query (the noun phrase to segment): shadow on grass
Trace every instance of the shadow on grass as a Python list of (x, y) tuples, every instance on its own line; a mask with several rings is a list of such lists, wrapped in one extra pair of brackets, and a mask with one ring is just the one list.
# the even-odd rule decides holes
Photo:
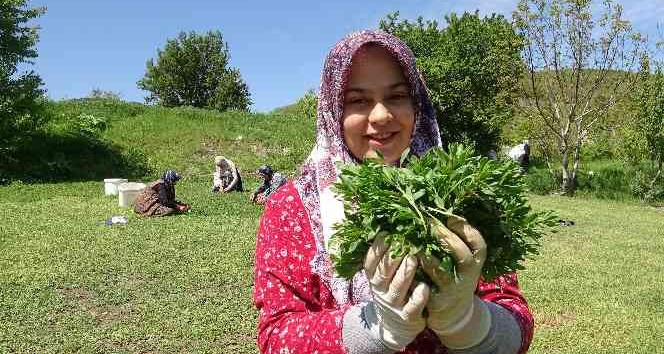
[(0, 157), (0, 179), (4, 179), (5, 183), (15, 180), (34, 183), (49, 182), (100, 180), (106, 178), (139, 178), (150, 172), (147, 156), (139, 150), (123, 150), (113, 144), (94, 135), (78, 134), (53, 135), (49, 134), (33, 134), (23, 139), (11, 152)]

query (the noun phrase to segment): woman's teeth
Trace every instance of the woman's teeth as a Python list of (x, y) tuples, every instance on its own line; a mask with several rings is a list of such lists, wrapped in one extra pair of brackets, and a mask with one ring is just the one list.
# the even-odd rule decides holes
[(385, 139), (393, 135), (393, 133), (383, 133), (381, 134), (374, 134), (370, 135), (370, 137), (376, 139), (380, 140)]

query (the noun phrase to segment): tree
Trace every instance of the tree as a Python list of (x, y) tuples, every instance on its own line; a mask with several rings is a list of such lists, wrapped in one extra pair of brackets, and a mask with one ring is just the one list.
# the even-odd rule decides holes
[(627, 127), (626, 142), (626, 151), (625, 156), (632, 165), (638, 166), (643, 160), (650, 161), (652, 173), (648, 175), (647, 171), (641, 171), (648, 179), (643, 187), (643, 197), (647, 200), (653, 200), (664, 195), (664, 178), (663, 174), (664, 160), (664, 63), (652, 60), (644, 55), (641, 72), (642, 78), (633, 97), (633, 102), (636, 108), (636, 119)]
[(88, 96), (89, 98), (96, 99), (104, 99), (120, 101), (122, 96), (120, 92), (116, 92), (109, 90), (104, 90), (100, 88), (93, 88)]
[(634, 32), (629, 22), (622, 18), (622, 7), (609, 0), (603, 1), (600, 16), (593, 16), (593, 0), (521, 0), (513, 16), (516, 25), (526, 42), (523, 56), (528, 72), (528, 80), (524, 80), (523, 95), (520, 106), (529, 119), (539, 120), (546, 134), (554, 139), (557, 150), (561, 158), (562, 180), (562, 191), (568, 195), (574, 194), (577, 184), (577, 173), (580, 167), (582, 147), (597, 127), (607, 125), (608, 110), (622, 100), (636, 83), (638, 78), (636, 74), (643, 41), (638, 32)]
[(169, 39), (163, 51), (158, 49), (156, 65), (152, 58), (147, 61), (147, 70), (145, 75), (138, 83), (138, 87), (151, 93), (146, 99), (147, 102), (154, 102), (167, 107), (184, 106), (190, 106), (215, 109), (220, 111), (224, 111), (229, 109), (248, 110), (251, 103), (248, 87), (241, 77), (239, 70), (228, 67), (229, 55), (228, 47), (219, 31), (202, 34), (181, 32), (176, 39)]
[(494, 14), (488, 17), (481, 18), (478, 13), (465, 13), (460, 17), (453, 13), (445, 17), (448, 26), (440, 29), (436, 21), (424, 20), (420, 17), (414, 22), (398, 20), (398, 12), (389, 15), (380, 22), (380, 28), (398, 37), (410, 47), (416, 58), (417, 64), (424, 77), (438, 117), (442, 138), (445, 143), (456, 142), (470, 143), (483, 153), (499, 147), (501, 128), (513, 115), (512, 103), (519, 78), (523, 70), (520, 57), (522, 41), (511, 25), (503, 16)]
[(35, 47), (38, 40), (38, 27), (26, 25), (29, 21), (38, 17), (45, 12), (45, 8), (41, 7), (29, 8), (26, 0), (0, 0), (0, 155), (5, 155), (8, 151), (1, 151), (7, 149), (28, 132), (35, 130), (43, 121), (40, 99), (44, 95), (41, 78), (33, 71), (19, 72), (18, 66), (23, 63), (32, 64), (30, 59), (38, 57)]

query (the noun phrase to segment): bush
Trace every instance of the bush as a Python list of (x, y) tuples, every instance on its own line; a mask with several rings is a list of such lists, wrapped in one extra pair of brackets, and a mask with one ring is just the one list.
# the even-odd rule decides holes
[(277, 108), (273, 111), (276, 113), (287, 114), (295, 115), (306, 119), (310, 119), (315, 121), (317, 117), (317, 112), (318, 98), (317, 94), (315, 90), (308, 90), (303, 97), (299, 98), (296, 102), (290, 105), (282, 107)]
[(188, 106), (203, 108), (210, 108), (222, 111), (231, 109), (248, 110), (251, 103), (248, 87), (241, 77), (239, 70), (227, 67), (229, 59), (229, 50), (219, 30), (202, 35), (194, 32), (189, 33), (181, 32), (176, 39), (168, 40), (163, 50), (158, 50), (156, 62), (150, 58), (147, 63), (147, 71), (144, 77), (137, 83), (139, 88), (149, 91), (151, 95), (146, 98), (146, 102), (153, 102), (167, 107)]
[(607, 165), (594, 170), (588, 171), (580, 170), (577, 175), (578, 191), (587, 193), (599, 198), (620, 200), (629, 199), (633, 197), (629, 187), (630, 183), (629, 177), (622, 166), (611, 165)]
[[(45, 8), (27, 8), (27, 0), (16, 0), (12, 1), (0, 1), (0, 150), (0, 154), (6, 154), (19, 144), (25, 133), (36, 131), (44, 122), (45, 118), (42, 114), (42, 100), (44, 92), (41, 88), (42, 82), (40, 77), (32, 71), (24, 72), (19, 72), (19, 68), (22, 64), (29, 63), (30, 59), (37, 57), (35, 47), (38, 40), (38, 27), (25, 25), (26, 23), (38, 17), (45, 12)], [(2, 163), (4, 158), (0, 155), (0, 163)]]
[(104, 99), (117, 100), (121, 100), (121, 93), (117, 92), (95, 88), (90, 92), (89, 97), (89, 98), (96, 99)]
[(654, 168), (640, 168), (638, 169), (633, 169), (630, 174), (632, 176), (629, 187), (633, 195), (647, 202), (664, 201), (664, 176), (661, 175), (655, 180), (656, 172)]
[(562, 180), (562, 176), (559, 170), (551, 170), (544, 168), (531, 167), (528, 172), (524, 177), (528, 190), (532, 193), (543, 195), (549, 194), (558, 191), (560, 188), (560, 183)]
[(310, 90), (295, 103), (295, 113), (298, 115), (308, 119), (316, 120), (317, 116), (318, 97), (316, 92), (314, 90)]
[(104, 132), (109, 128), (113, 120), (134, 117), (148, 109), (141, 104), (124, 102), (116, 99), (87, 98), (55, 102), (46, 101), (42, 104), (43, 116), (47, 117), (48, 123), (38, 130), (23, 134), (21, 144), (14, 146), (11, 150), (11, 154), (6, 154), (6, 149), (0, 149), (0, 184), (16, 180), (36, 182), (54, 182), (70, 180), (98, 180), (112, 176), (121, 175), (131, 177), (140, 177), (150, 172), (149, 161), (146, 155), (140, 151), (132, 149), (125, 149), (105, 138)]
[(112, 120), (128, 117), (134, 117), (141, 114), (146, 111), (147, 107), (139, 103), (127, 102), (111, 98), (82, 98), (48, 103), (47, 110), (53, 113), (55, 122), (57, 124), (80, 115), (92, 115), (96, 117), (102, 117), (110, 123)]
[[(645, 200), (656, 200), (663, 197), (664, 184), (659, 185), (658, 190), (654, 192), (652, 197), (648, 195), (648, 184), (654, 175), (654, 171), (649, 171), (642, 168), (634, 169), (626, 168), (619, 164), (596, 162), (593, 169), (579, 170), (577, 174), (577, 192), (599, 198), (621, 200), (639, 198)], [(545, 167), (536, 166), (530, 168), (524, 179), (531, 193), (543, 195), (559, 192), (562, 178), (560, 169), (550, 170)]]
[(107, 126), (107, 119), (103, 117), (96, 116), (89, 114), (81, 114), (73, 118), (71, 122), (73, 128), (72, 133), (86, 136), (91, 137), (99, 136), (102, 132), (106, 130)]

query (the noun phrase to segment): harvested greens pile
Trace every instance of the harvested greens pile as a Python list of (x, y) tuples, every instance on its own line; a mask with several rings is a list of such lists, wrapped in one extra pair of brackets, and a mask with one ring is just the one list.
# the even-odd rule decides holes
[(420, 158), (409, 155), (407, 150), (402, 156), (399, 167), (386, 165), (379, 159), (370, 159), (361, 164), (341, 166), (340, 181), (333, 187), (344, 200), (346, 220), (334, 226), (337, 232), (330, 239), (330, 252), (337, 274), (350, 280), (355, 273), (362, 269), (364, 257), (378, 233), (385, 233), (385, 242), (390, 245), (392, 256), (403, 256), (407, 254), (437, 257), (440, 261), (442, 270), (456, 274), (454, 261), (430, 232), (430, 218), (435, 218), (445, 223), (449, 215), (462, 216), (481, 233), (487, 243), (487, 255), (482, 274), (487, 281), (503, 273), (523, 269), (521, 263), (527, 256), (538, 253), (539, 239), (548, 228), (555, 225), (555, 216), (549, 212), (533, 212), (528, 204), (525, 194), (524, 182), (517, 165), (511, 161), (492, 161), (485, 157), (475, 156), (473, 150), (462, 145), (451, 145), (448, 152), (438, 148), (432, 149)]

